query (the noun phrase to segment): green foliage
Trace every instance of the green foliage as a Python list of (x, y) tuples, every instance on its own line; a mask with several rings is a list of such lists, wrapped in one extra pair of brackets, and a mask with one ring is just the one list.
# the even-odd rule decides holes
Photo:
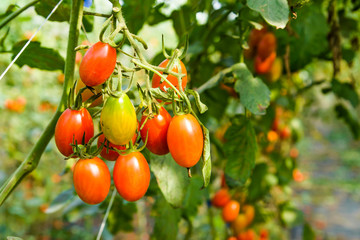
[(229, 187), (243, 186), (250, 175), (255, 165), (255, 160), (257, 152), (257, 146), (255, 133), (254, 129), (250, 120), (242, 116), (235, 119), (225, 134), (225, 138), (227, 141), (224, 147), (224, 151), (227, 158), (225, 169), (226, 182)]
[(266, 21), (270, 24), (278, 28), (285, 28), (289, 18), (289, 9), (288, 2), (285, 0), (247, 0), (247, 5), (252, 9), (255, 11), (259, 12)]
[(351, 110), (343, 104), (341, 103), (340, 103), (335, 106), (335, 111), (337, 115), (337, 117), (344, 120), (345, 122), (349, 127), (355, 139), (359, 139), (360, 137), (360, 125), (359, 121), (353, 113), (352, 114), (353, 110)]
[(131, 32), (136, 34), (147, 20), (151, 12), (152, 7), (155, 1), (154, 0), (134, 1), (129, 0), (125, 0), (123, 6), (122, 6), (124, 14), (125, 19), (134, 19), (134, 21), (128, 21), (127, 24), (128, 27)]
[(175, 207), (179, 207), (181, 206), (186, 193), (186, 189), (189, 183), (186, 169), (178, 165), (172, 158), (170, 153), (162, 156), (158, 156), (154, 154), (150, 154), (150, 167), (156, 178), (160, 189), (164, 196), (166, 200), (171, 206)]
[(307, 221), (304, 225), (303, 236), (303, 240), (315, 240), (316, 238), (315, 232), (314, 231), (311, 226)]
[[(19, 58), (17, 59), (16, 63), (20, 68), (24, 65), (29, 65), (27, 66), (45, 70), (53, 71), (58, 70), (64, 71), (65, 61), (58, 52), (50, 48), (41, 47), (39, 42), (31, 42), (29, 45)], [(12, 53), (13, 53), (13, 59), (25, 44), (26, 41), (20, 41), (13, 46)]]
[(181, 217), (181, 213), (180, 209), (176, 209), (172, 208), (166, 200), (161, 196), (159, 196), (154, 205), (152, 209), (152, 214), (155, 219), (154, 232), (150, 239), (155, 239), (159, 240), (164, 239), (176, 239), (178, 231), (178, 224)]
[[(52, 21), (58, 21), (60, 22), (65, 21), (69, 21), (70, 19), (70, 13), (71, 9), (70, 2), (69, 0), (64, 0), (63, 2), (53, 14), (50, 18), (49, 20)], [(35, 6), (35, 10), (38, 15), (45, 17), (47, 17), (52, 10), (58, 2), (57, 0), (49, 0), (47, 1), (41, 1), (37, 4)]]
[(234, 87), (235, 91), (239, 93), (241, 102), (246, 108), (254, 114), (265, 114), (265, 109), (269, 106), (270, 102), (270, 91), (267, 86), (263, 83), (261, 79), (257, 78), (254, 78), (250, 71), (248, 69), (245, 64), (242, 63), (235, 65), (234, 64), (233, 69), (234, 75), (237, 79)]
[(359, 104), (359, 97), (353, 85), (352, 85), (348, 83), (342, 83), (335, 79), (333, 79), (331, 83), (332, 85), (332, 91), (339, 97), (347, 100), (351, 103), (354, 108)]

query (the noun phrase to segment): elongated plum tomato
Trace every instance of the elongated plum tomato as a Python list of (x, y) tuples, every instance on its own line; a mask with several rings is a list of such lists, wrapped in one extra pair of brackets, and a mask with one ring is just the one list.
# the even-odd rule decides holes
[(115, 69), (116, 61), (116, 49), (111, 47), (108, 43), (98, 42), (88, 49), (83, 58), (80, 65), (79, 70), (80, 77), (84, 84), (88, 86), (96, 86), (104, 83), (110, 76)]
[(229, 194), (227, 189), (220, 189), (214, 196), (212, 199), (212, 205), (219, 208), (224, 207), (231, 199), (231, 198), (230, 194)]
[[(93, 96), (101, 92), (102, 90), (102, 86), (99, 85), (99, 86), (94, 87), (94, 94), (90, 89), (86, 89), (86, 90), (82, 92), (81, 97), (82, 95), (82, 102), (84, 102), (86, 101)], [(99, 105), (101, 104), (103, 100), (102, 96), (99, 96), (90, 106), (90, 107), (94, 107)], [(82, 81), (80, 78), (76, 86), (76, 92), (77, 94), (80, 90), (80, 89), (85, 87), (86, 86)]]
[(120, 155), (116, 161), (113, 172), (113, 178), (115, 186), (118, 192), (125, 200), (130, 201), (136, 201), (144, 196), (149, 186), (150, 182), (150, 171), (149, 166), (146, 160), (143, 155), (139, 152), (133, 152), (129, 154), (124, 156)]
[(190, 114), (186, 114), (184, 115), (179, 115), (174, 117), (170, 123), (168, 130), (167, 137), (167, 141), (170, 152), (174, 160), (182, 167), (189, 168), (195, 165), (199, 160), (202, 154), (204, 142), (202, 129), (200, 125), (194, 116)]
[(135, 133), (138, 124), (134, 107), (128, 96), (123, 92), (120, 97), (116, 97), (110, 96), (106, 101), (102, 109), (100, 121), (104, 135), (110, 142), (116, 145), (123, 145), (127, 144), (131, 140)]
[(265, 60), (262, 60), (260, 56), (256, 56), (254, 63), (254, 65), (256, 73), (260, 74), (264, 74), (269, 73), (276, 58), (276, 52), (272, 52)]
[(75, 190), (80, 198), (85, 202), (89, 204), (97, 204), (103, 201), (107, 196), (110, 189), (111, 182), (111, 178), (109, 170), (106, 164), (98, 157), (95, 157), (91, 159), (79, 159), (74, 168), (73, 175), (73, 179)]
[[(182, 83), (181, 85), (183, 90), (186, 87), (187, 83), (187, 72), (185, 66), (181, 60), (175, 60), (175, 62), (173, 66), (172, 71), (177, 73), (181, 72), (181, 73), (186, 75), (181, 79)], [(166, 92), (169, 87), (170, 89), (170, 85), (164, 81), (161, 84), (161, 78), (158, 74), (154, 74), (152, 81), (152, 87), (155, 88), (159, 87), (161, 90)], [(166, 79), (170, 81), (178, 90), (179, 88), (179, 83), (177, 78), (173, 75), (168, 75)], [(169, 59), (165, 59), (164, 61), (159, 64), (159, 67), (163, 67), (164, 68), (168, 65)]]
[(169, 125), (171, 121), (171, 117), (169, 113), (165, 110), (162, 106), (159, 110), (159, 114), (154, 116), (151, 120), (150, 117), (143, 126), (144, 121), (146, 120), (147, 116), (144, 115), (142, 116), (140, 126), (144, 127), (140, 130), (141, 137), (143, 142), (145, 143), (147, 135), (148, 134), (147, 142), (146, 146), (149, 150), (151, 152), (158, 155), (163, 155), (168, 153), (169, 151), (167, 143), (167, 133)]
[(269, 32), (264, 35), (259, 42), (257, 48), (257, 56), (258, 56), (263, 60), (264, 60), (270, 56), (272, 52), (276, 52), (276, 48), (277, 44), (276, 42), (276, 38), (273, 33)]
[(235, 220), (238, 215), (240, 210), (240, 206), (239, 202), (235, 201), (236, 200), (232, 200), (226, 204), (223, 209), (222, 213), (222, 217), (225, 222), (231, 222)]
[(55, 140), (57, 147), (61, 153), (65, 156), (70, 156), (73, 152), (71, 144), (77, 142), (78, 144), (82, 144), (83, 136), (86, 144), (94, 135), (94, 128), (93, 121), (89, 112), (84, 108), (79, 109), (81, 110), (76, 110), (66, 109), (59, 118), (55, 128)]
[[(108, 141), (108, 143), (106, 141), (103, 148), (100, 154), (103, 158), (110, 161), (114, 161), (118, 158), (119, 154), (116, 151), (110, 150), (106, 148), (108, 144), (109, 147), (112, 147), (120, 150), (124, 150), (126, 149), (126, 145), (115, 145)], [(98, 148), (105, 140), (105, 137), (103, 133), (102, 135), (99, 136), (97, 144)], [(135, 143), (137, 136), (137, 134), (135, 133), (132, 139), (133, 144)]]

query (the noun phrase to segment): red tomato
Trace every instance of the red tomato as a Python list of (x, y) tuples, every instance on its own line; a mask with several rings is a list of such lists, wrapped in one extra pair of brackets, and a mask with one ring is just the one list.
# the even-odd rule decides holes
[(223, 209), (222, 213), (222, 217), (225, 222), (231, 222), (235, 220), (238, 215), (240, 210), (240, 206), (239, 202), (235, 201), (236, 200), (232, 200), (226, 204)]
[(255, 65), (255, 69), (256, 73), (260, 74), (264, 74), (269, 72), (271, 69), (272, 65), (276, 58), (276, 52), (272, 52), (268, 57), (263, 60), (262, 60), (260, 56), (256, 56), (254, 63)]
[(190, 114), (186, 114), (173, 117), (168, 129), (167, 137), (167, 141), (170, 153), (175, 161), (182, 167), (189, 168), (195, 165), (199, 160), (202, 154), (204, 143), (203, 133), (200, 125), (194, 116)]
[(280, 132), (280, 138), (282, 139), (286, 139), (290, 138), (291, 134), (291, 129), (287, 126), (286, 126), (282, 128)]
[(223, 207), (231, 200), (231, 196), (229, 194), (227, 189), (220, 189), (214, 196), (212, 199), (212, 205), (219, 208)]
[(172, 119), (170, 115), (165, 109), (162, 106), (159, 110), (159, 114), (154, 116), (152, 119), (148, 118), (144, 126), (142, 125), (148, 116), (142, 115), (140, 126), (144, 127), (140, 130), (141, 138), (144, 143), (148, 134), (147, 142), (146, 146), (149, 150), (151, 152), (158, 155), (163, 155), (168, 153), (169, 151), (167, 143), (167, 133), (169, 125)]
[(81, 80), (88, 86), (96, 86), (104, 83), (110, 76), (115, 69), (116, 61), (116, 49), (111, 47), (108, 43), (98, 42), (91, 46), (85, 54), (82, 60), (79, 68), (79, 72)]
[(237, 240), (237, 238), (233, 236), (232, 236), (227, 239), (228, 240)]
[[(181, 60), (178, 60), (180, 61), (174, 63), (172, 71), (177, 73), (180, 72), (184, 74), (186, 75), (182, 78), (182, 88), (183, 90), (186, 86), (187, 82), (187, 72), (185, 66)], [(159, 87), (161, 90), (166, 92), (169, 87), (170, 89), (170, 85), (164, 81), (161, 84), (161, 78), (158, 74), (154, 74), (152, 81), (152, 87), (155, 88)], [(166, 79), (170, 81), (178, 90), (179, 88), (178, 78), (173, 75), (168, 75)], [(169, 59), (165, 59), (164, 61), (160, 63), (159, 67), (163, 67), (164, 68), (168, 65)]]
[(268, 238), (268, 234), (269, 236), (267, 229), (261, 229), (260, 234), (260, 238)]
[(113, 172), (113, 178), (116, 189), (123, 198), (128, 201), (136, 201), (144, 196), (149, 186), (150, 182), (150, 171), (149, 166), (146, 160), (143, 155), (139, 152), (133, 152), (125, 156), (120, 155), (116, 161)]
[(55, 140), (57, 147), (61, 153), (65, 156), (70, 156), (73, 152), (72, 148), (71, 143), (75, 143), (76, 140), (78, 144), (82, 144), (83, 135), (86, 144), (94, 135), (94, 130), (93, 121), (89, 112), (85, 108), (81, 108), (83, 109), (77, 110), (66, 109), (59, 118), (55, 128)]
[(75, 190), (80, 198), (85, 202), (89, 204), (97, 204), (103, 201), (107, 196), (110, 189), (111, 182), (111, 178), (109, 170), (106, 164), (100, 159), (97, 157), (90, 159), (79, 159), (74, 168), (73, 177), (74, 184)]
[[(126, 149), (126, 145), (116, 145), (112, 143), (109, 140), (109, 145), (106, 141), (103, 148), (100, 154), (103, 158), (107, 160), (114, 161), (119, 157), (119, 153), (115, 152), (117, 151), (109, 150), (106, 148), (107, 146), (115, 148), (120, 150), (124, 150)], [(102, 135), (99, 136), (97, 144), (98, 148), (105, 140), (105, 137), (103, 133)], [(134, 144), (137, 138), (137, 134), (135, 133), (132, 139), (133, 144)]]
[(264, 60), (270, 56), (273, 52), (276, 52), (276, 47), (277, 43), (276, 42), (276, 38), (273, 33), (269, 32), (270, 33), (266, 33), (261, 39), (257, 47), (257, 56), (258, 56), (263, 60)]

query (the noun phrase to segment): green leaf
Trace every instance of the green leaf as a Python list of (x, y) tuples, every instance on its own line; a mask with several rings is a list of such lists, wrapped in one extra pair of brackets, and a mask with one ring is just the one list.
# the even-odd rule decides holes
[[(133, 231), (133, 223), (132, 225), (133, 216), (137, 211), (136, 203), (130, 202), (128, 202), (124, 200), (117, 195), (114, 200), (113, 205), (109, 214), (107, 222), (107, 229), (114, 235), (121, 230), (124, 231)], [(106, 209), (109, 203), (110, 199), (109, 197), (101, 204), (101, 208)]]
[(14, 4), (10, 4), (5, 12), (6, 13), (0, 14), (0, 19), (2, 19), (6, 17), (16, 11), (19, 7), (18, 5)]
[(190, 32), (190, 28), (192, 27), (194, 22), (196, 22), (195, 15), (196, 12), (192, 11), (192, 10), (189, 6), (185, 5), (178, 10), (172, 12), (171, 17), (173, 21), (174, 28), (179, 38), (181, 38)]
[(124, 0), (124, 4), (122, 7), (122, 11), (124, 15), (124, 17), (127, 21), (127, 25), (130, 31), (135, 34), (142, 28), (143, 24), (147, 22), (147, 17), (149, 16), (153, 6), (155, 2), (155, 0), (148, 0), (138, 1), (128, 0)]
[[(64, 21), (69, 21), (70, 19), (70, 13), (71, 9), (69, 0), (64, 0), (52, 15), (49, 19), (51, 21), (57, 21), (61, 22)], [(35, 10), (37, 14), (42, 16), (46, 18), (59, 1), (57, 0), (48, 0), (44, 1), (41, 1), (37, 4), (35, 6)]]
[(270, 188), (268, 184), (266, 184), (265, 178), (268, 172), (268, 165), (265, 163), (261, 163), (256, 165), (253, 171), (253, 173), (251, 177), (251, 182), (248, 188), (248, 197), (247, 197), (249, 202), (254, 202), (259, 199), (263, 197), (268, 193)]
[(210, 140), (209, 131), (205, 126), (201, 125), (202, 127), (204, 138), (204, 148), (202, 157), (203, 159), (202, 169), (203, 181), (203, 188), (207, 187), (208, 183), (209, 184), (211, 176), (211, 163)]
[(189, 183), (189, 177), (188, 179), (186, 168), (181, 167), (174, 161), (170, 154), (159, 156), (154, 154), (150, 154), (150, 164), (151, 170), (154, 174), (157, 180), (159, 187), (165, 198), (168, 203), (174, 207), (180, 207), (182, 203), (186, 193), (186, 189)]
[(338, 118), (342, 118), (351, 130), (352, 133), (355, 139), (359, 139), (360, 137), (360, 125), (359, 121), (354, 114), (351, 114), (356, 110), (350, 110), (344, 105), (340, 103), (335, 106), (335, 110)]
[(289, 8), (287, 0), (247, 0), (247, 4), (251, 9), (260, 13), (265, 20), (266, 21), (270, 24), (278, 28), (285, 28), (289, 18)]
[(232, 125), (228, 129), (225, 134), (226, 143), (224, 146), (224, 152), (227, 159), (225, 170), (226, 182), (229, 187), (233, 187), (240, 186), (244, 185), (251, 173), (255, 165), (255, 161), (257, 149), (257, 145), (255, 132), (250, 120), (242, 116), (241, 117), (234, 119)]
[(335, 79), (333, 79), (331, 83), (333, 92), (339, 97), (347, 100), (351, 103), (354, 108), (359, 104), (359, 97), (356, 91), (354, 86), (348, 83), (342, 83)]
[(161, 240), (166, 239), (176, 239), (178, 231), (178, 224), (181, 218), (181, 210), (172, 208), (165, 200), (162, 196), (157, 199), (152, 209), (152, 213), (155, 217), (155, 223), (153, 233), (151, 239)]
[(197, 91), (190, 89), (186, 89), (186, 91), (187, 93), (192, 95), (194, 96), (196, 105), (198, 109), (201, 114), (205, 113), (208, 109), (208, 108), (205, 104), (201, 102), (199, 93)]
[(263, 83), (261, 79), (257, 78), (254, 78), (252, 74), (244, 63), (240, 63), (233, 66), (233, 73), (237, 80), (236, 80), (234, 88), (236, 92), (240, 93), (240, 100), (243, 105), (250, 111), (254, 114), (265, 114), (265, 109), (269, 106), (270, 102), (270, 91), (267, 86)]
[(206, 193), (206, 191), (200, 189), (203, 183), (202, 184), (202, 180), (199, 176), (195, 176), (191, 178), (189, 186), (187, 190), (183, 205), (183, 213), (188, 217), (197, 215), (198, 207), (203, 201), (204, 193)]
[[(43, 47), (40, 46), (40, 42), (31, 42), (18, 59), (17, 59), (16, 63), (20, 68), (24, 65), (28, 65), (30, 67), (51, 71), (55, 70), (59, 70), (64, 71), (65, 62), (62, 56), (56, 51), (52, 49)], [(18, 42), (14, 45), (12, 50), (13, 54), (12, 59), (14, 59), (17, 54), (25, 44), (28, 41), (26, 40)]]
[(67, 190), (62, 192), (52, 201), (50, 205), (45, 211), (46, 214), (50, 214), (58, 211), (68, 204), (71, 199), (75, 196), (74, 193), (74, 189), (69, 189)]
[(172, 96), (174, 96), (175, 99), (178, 99), (178, 96), (173, 93), (175, 92), (171, 88), (167, 90), (167, 92), (162, 91), (160, 88), (151, 88), (150, 91), (153, 97), (162, 101), (168, 102), (173, 100)]
[[(290, 23), (295, 35), (296, 33), (296, 37), (289, 37), (287, 32), (285, 34), (289, 39), (291, 56), (290, 59), (290, 67), (292, 72), (296, 71), (302, 68), (311, 62), (313, 58), (319, 57), (330, 52), (328, 45), (327, 35), (330, 32), (326, 17), (323, 13), (321, 9), (322, 9), (321, 2), (314, 2), (310, 5), (307, 5), (299, 10), (297, 13), (298, 18)], [(282, 42), (279, 38), (278, 43)], [(280, 47), (278, 45), (278, 50)]]
[(310, 224), (306, 222), (304, 225), (303, 234), (303, 240), (315, 240), (316, 238), (316, 237), (315, 233)]

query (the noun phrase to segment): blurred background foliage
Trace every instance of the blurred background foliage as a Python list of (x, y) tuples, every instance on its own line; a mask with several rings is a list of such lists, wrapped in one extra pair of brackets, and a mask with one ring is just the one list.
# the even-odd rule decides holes
[[(233, 75), (225, 75), (211, 88), (202, 91), (201, 97), (210, 109), (200, 117), (211, 131), (213, 162), (212, 181), (207, 189), (199, 191), (203, 181), (197, 173), (187, 188), (182, 208), (174, 209), (167, 203), (153, 176), (147, 197), (135, 203), (128, 203), (117, 196), (102, 239), (174, 239), (178, 238), (193, 239), (225, 239), (231, 231), (221, 218), (221, 211), (210, 206), (210, 199), (220, 187), (224, 168), (228, 177), (236, 174), (226, 167), (228, 158), (240, 158), (254, 155), (254, 161), (242, 168), (245, 182), (240, 187), (227, 178), (228, 185), (235, 184), (231, 192), (233, 196), (255, 207), (255, 218), (251, 226), (254, 230), (268, 229), (271, 239), (312, 239), (315, 233), (319, 239), (359, 239), (360, 233), (357, 223), (359, 216), (360, 189), (359, 96), (360, 55), (359, 46), (360, 2), (354, 1), (290, 1), (290, 14), (295, 15), (284, 29), (277, 29), (265, 23), (261, 15), (245, 6), (243, 1), (222, 0), (214, 1), (153, 1), (125, 1), (123, 10), (129, 29), (143, 38), (149, 44), (149, 50), (143, 51), (147, 59), (156, 66), (164, 59), (161, 50), (161, 35), (164, 35), (166, 48), (170, 50), (182, 45), (188, 33), (190, 46), (184, 62), (190, 77), (189, 88), (198, 88), (222, 70), (232, 66), (241, 60), (241, 45), (246, 46), (253, 22), (266, 25), (267, 30), (275, 34), (277, 41), (277, 54), (283, 67), (279, 79), (272, 81), (265, 75), (256, 74), (253, 67), (253, 59), (245, 59), (246, 66), (271, 89), (270, 104), (264, 116), (252, 115), (251, 123), (244, 128), (243, 120), (237, 116), (244, 113), (244, 107), (239, 98)], [(73, 193), (71, 169), (76, 159), (64, 161), (52, 140), (48, 146), (37, 169), (25, 178), (0, 209), (0, 237), (17, 236), (26, 239), (93, 239), (97, 233), (109, 200), (94, 206), (86, 205)], [(19, 64), (12, 67), (0, 84), (0, 183), (4, 182), (22, 161), (38, 138), (55, 110), (61, 96), (63, 77), (61, 65), (66, 53), (68, 22), (48, 21), (35, 39), (42, 48), (54, 49), (57, 60), (43, 67), (51, 72)], [(1, 44), (0, 65), (1, 72), (7, 67), (21, 41), (28, 39), (44, 19), (41, 6), (36, 11), (32, 6), (0, 31), (0, 36), (8, 35)], [(87, 40), (94, 44), (104, 19), (87, 16), (84, 22), (87, 34), (81, 34), (79, 43)], [(280, 114), (281, 126), (288, 126), (291, 132), (290, 139), (270, 141), (269, 136), (275, 117)], [(242, 148), (241, 137), (254, 134), (249, 129), (254, 127), (258, 148)], [(107, 14), (112, 7), (106, 0), (96, 0), (89, 10)], [(0, 1), (0, 19), (11, 4), (22, 6), (29, 1)], [(55, 17), (67, 19), (67, 9), (59, 9), (60, 15)], [(128, 63), (128, 58), (119, 55), (120, 60)], [(291, 156), (292, 150), (298, 151), (298, 157)], [(340, 71), (334, 74), (334, 66), (340, 66)], [(234, 146), (240, 150), (231, 155)], [(341, 36), (341, 43), (336, 42), (336, 36)], [(125, 46), (124, 51), (131, 51), (130, 46)], [(114, 163), (106, 162), (111, 169)], [(195, 173), (202, 170), (197, 166)], [(339, 58), (335, 53), (341, 51)]]

